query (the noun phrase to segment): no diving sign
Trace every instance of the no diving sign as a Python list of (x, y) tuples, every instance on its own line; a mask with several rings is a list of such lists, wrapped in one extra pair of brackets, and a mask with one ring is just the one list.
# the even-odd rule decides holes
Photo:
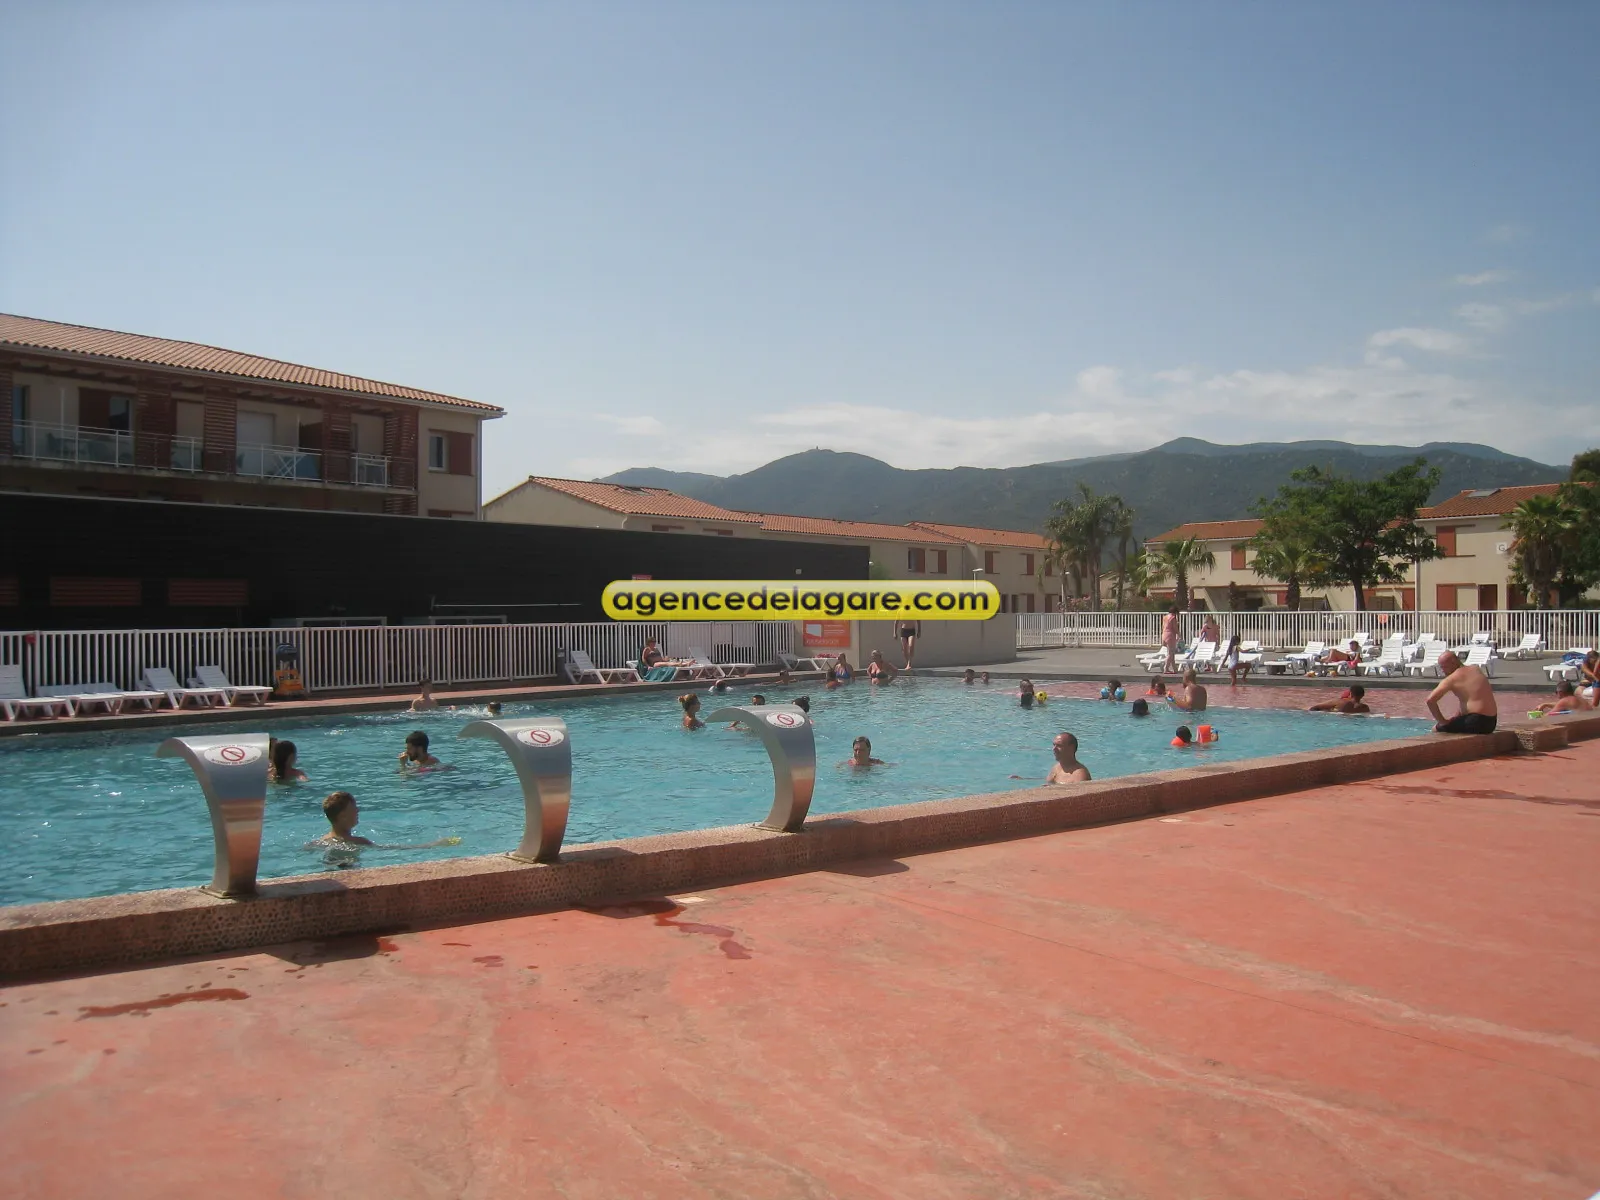
[(262, 757), (262, 751), (257, 747), (232, 744), (204, 749), (202, 757), (213, 764), (232, 767), (248, 765), (257, 761)]
[(766, 721), (773, 726), (782, 729), (793, 729), (802, 726), (805, 722), (805, 718), (797, 714), (785, 712), (778, 712), (765, 715)]
[(518, 741), (535, 748), (550, 748), (560, 744), (565, 740), (566, 734), (558, 729), (546, 727), (537, 727), (519, 731), (516, 736)]

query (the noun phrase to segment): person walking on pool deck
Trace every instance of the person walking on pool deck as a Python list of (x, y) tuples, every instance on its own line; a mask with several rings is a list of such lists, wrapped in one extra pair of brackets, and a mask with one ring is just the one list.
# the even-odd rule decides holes
[(1166, 698), (1174, 708), (1190, 712), (1204, 711), (1207, 705), (1207, 689), (1197, 682), (1197, 675), (1193, 668), (1185, 670), (1182, 677), (1183, 695), (1170, 695)]
[(901, 621), (897, 627), (897, 635), (901, 642), (903, 653), (905, 671), (910, 672), (912, 668), (916, 639), (920, 636), (920, 621)]
[[(1446, 651), (1438, 658), (1438, 668), (1445, 676), (1427, 698), (1427, 708), (1436, 721), (1435, 732), (1485, 734), (1494, 732), (1497, 724), (1497, 706), (1489, 680), (1479, 668), (1466, 665), (1452, 652)], [(1458, 714), (1446, 720), (1439, 706), (1446, 695), (1455, 695), (1459, 708)]]
[(1052, 784), (1091, 781), (1091, 775), (1089, 769), (1077, 760), (1078, 741), (1074, 735), (1064, 731), (1056, 736), (1053, 741), (1053, 752), (1055, 761), (1045, 782)]
[(1166, 653), (1166, 659), (1163, 670), (1169, 672), (1176, 672), (1176, 649), (1178, 638), (1179, 610), (1175, 603), (1170, 608), (1162, 623), (1162, 645)]

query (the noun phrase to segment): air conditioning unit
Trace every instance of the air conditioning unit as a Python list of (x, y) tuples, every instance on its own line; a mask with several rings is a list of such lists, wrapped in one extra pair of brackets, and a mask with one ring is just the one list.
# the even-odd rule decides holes
[(1503, 555), (1508, 553), (1509, 545), (1507, 542), (1500, 542), (1496, 544), (1496, 553)]

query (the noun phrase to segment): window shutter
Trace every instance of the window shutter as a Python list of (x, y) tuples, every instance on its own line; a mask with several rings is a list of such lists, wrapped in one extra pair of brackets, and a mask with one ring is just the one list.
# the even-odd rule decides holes
[(248, 606), (248, 580), (202, 579), (169, 579), (167, 583), (167, 604), (173, 607), (224, 607), (239, 608)]
[(448, 432), (447, 436), (447, 470), (450, 474), (470, 476), (474, 474), (473, 435), (468, 433)]
[(142, 602), (141, 582), (137, 579), (88, 577), (51, 577), (50, 582), (50, 604), (55, 607), (138, 607)]

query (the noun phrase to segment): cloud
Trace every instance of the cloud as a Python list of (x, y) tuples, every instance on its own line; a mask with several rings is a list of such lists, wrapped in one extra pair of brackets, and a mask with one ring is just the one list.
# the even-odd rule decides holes
[(1453, 277), (1451, 283), (1460, 286), (1474, 287), (1504, 282), (1510, 279), (1510, 272), (1502, 270), (1488, 270), (1474, 274), (1460, 274)]
[(1516, 222), (1506, 222), (1490, 227), (1483, 235), (1483, 240), (1492, 244), (1507, 244), (1518, 241), (1528, 236), (1530, 230), (1525, 226)]
[(1582, 303), (1585, 298), (1581, 292), (1570, 292), (1555, 296), (1534, 300), (1520, 299), (1512, 301), (1512, 306), (1519, 315), (1538, 315), (1567, 308)]
[(596, 419), (610, 425), (623, 435), (644, 437), (660, 435), (665, 431), (665, 427), (659, 419), (650, 415), (634, 416), (621, 416), (601, 413), (594, 415)]
[(1406, 327), (1376, 332), (1369, 337), (1367, 343), (1369, 350), (1398, 345), (1410, 346), (1427, 352), (1449, 354), (1465, 354), (1471, 351), (1471, 343), (1462, 335), (1444, 330), (1425, 328)]
[(1456, 315), (1472, 326), (1490, 332), (1496, 332), (1504, 328), (1508, 320), (1508, 314), (1503, 306), (1483, 303), (1468, 303), (1456, 308)]

